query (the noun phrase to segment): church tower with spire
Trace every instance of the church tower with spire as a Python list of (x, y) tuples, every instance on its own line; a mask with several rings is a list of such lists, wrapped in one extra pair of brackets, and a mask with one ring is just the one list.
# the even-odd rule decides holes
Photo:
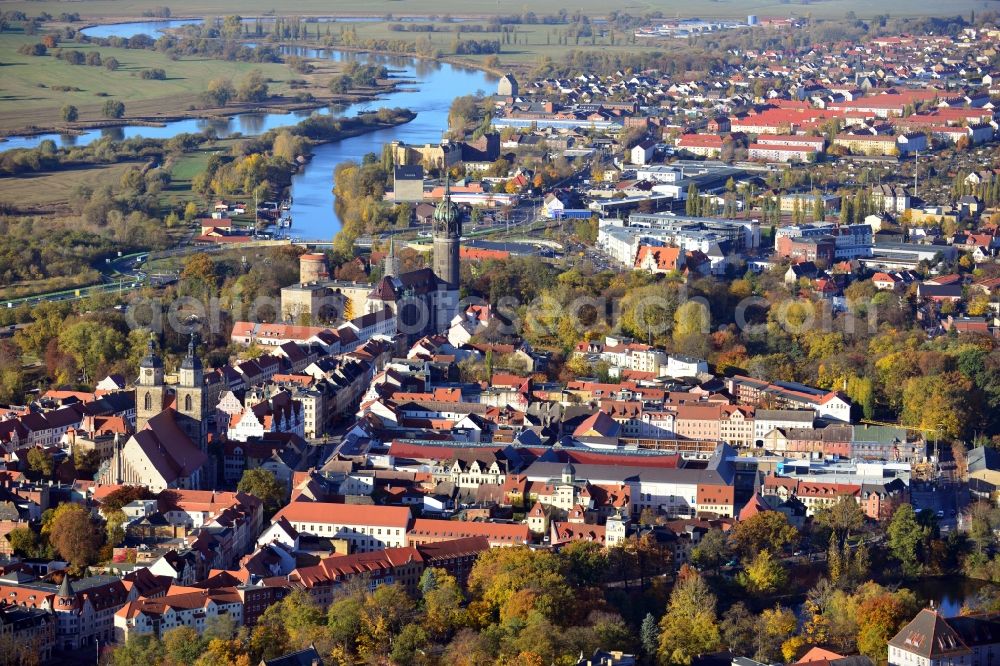
[(461, 222), (458, 209), (451, 200), (449, 176), (446, 174), (444, 194), (433, 215), (433, 273), (446, 285), (447, 289), (457, 291), (459, 286), (459, 251), (461, 232)]
[(394, 240), (392, 236), (389, 237), (389, 249), (384, 261), (383, 277), (399, 277), (400, 271), (399, 260), (395, 253)]
[(163, 409), (166, 388), (164, 381), (164, 369), (163, 362), (156, 351), (153, 335), (151, 334), (148, 343), (147, 355), (139, 362), (139, 376), (136, 386), (136, 431), (142, 430), (150, 419), (160, 413)]
[(175, 408), (178, 415), (177, 423), (193, 442), (204, 451), (207, 446), (207, 422), (206, 417), (204, 375), (202, 363), (196, 352), (195, 334), (191, 334), (187, 353), (180, 366), (178, 384), (175, 390), (176, 398)]
[(459, 210), (451, 199), (449, 176), (446, 172), (445, 188), (442, 200), (436, 208), (433, 217), (433, 272), (439, 281), (433, 316), (434, 327), (441, 333), (447, 329), (458, 308), (458, 301), (460, 274), (460, 241), (462, 230)]

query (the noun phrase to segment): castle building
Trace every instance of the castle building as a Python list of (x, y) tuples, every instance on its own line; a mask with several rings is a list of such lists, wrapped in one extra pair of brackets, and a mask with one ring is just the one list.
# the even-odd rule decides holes
[[(383, 276), (375, 286), (332, 280), (296, 284), (282, 289), (281, 294), (283, 319), (298, 322), (304, 314), (319, 318), (323, 304), (339, 297), (350, 304), (349, 310), (356, 317), (368, 314), (383, 313), (388, 308), (396, 316), (397, 332), (413, 340), (432, 332), (443, 332), (447, 330), (458, 309), (460, 272), (461, 212), (451, 197), (450, 181), (446, 179), (444, 196), (435, 209), (433, 217), (433, 252), (432, 267), (402, 272), (392, 238), (384, 264)], [(315, 278), (316, 273), (310, 266), (302, 275)], [(303, 255), (300, 261), (314, 262), (309, 255)]]

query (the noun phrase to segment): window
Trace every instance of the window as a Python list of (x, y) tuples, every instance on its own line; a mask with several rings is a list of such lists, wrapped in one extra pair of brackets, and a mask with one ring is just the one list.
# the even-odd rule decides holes
[(146, 392), (144, 398), (144, 410), (148, 411), (152, 409), (152, 400), (150, 392)]
[(184, 404), (184, 410), (188, 412), (192, 410), (192, 399), (190, 395), (186, 395), (185, 397)]

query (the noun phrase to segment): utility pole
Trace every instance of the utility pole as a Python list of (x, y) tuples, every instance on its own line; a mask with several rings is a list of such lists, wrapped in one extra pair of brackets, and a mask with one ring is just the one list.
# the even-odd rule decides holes
[(918, 180), (919, 156), (919, 149), (915, 153), (914, 181), (914, 198), (918, 197), (917, 196)]

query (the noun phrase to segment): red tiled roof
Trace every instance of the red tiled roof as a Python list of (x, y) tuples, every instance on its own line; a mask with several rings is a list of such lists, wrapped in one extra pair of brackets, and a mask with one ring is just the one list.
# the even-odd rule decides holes
[(291, 523), (336, 524), (370, 525), (406, 528), (410, 519), (410, 509), (403, 507), (360, 505), (352, 505), (324, 502), (294, 502), (283, 507), (272, 519), (273, 523), (285, 517)]

